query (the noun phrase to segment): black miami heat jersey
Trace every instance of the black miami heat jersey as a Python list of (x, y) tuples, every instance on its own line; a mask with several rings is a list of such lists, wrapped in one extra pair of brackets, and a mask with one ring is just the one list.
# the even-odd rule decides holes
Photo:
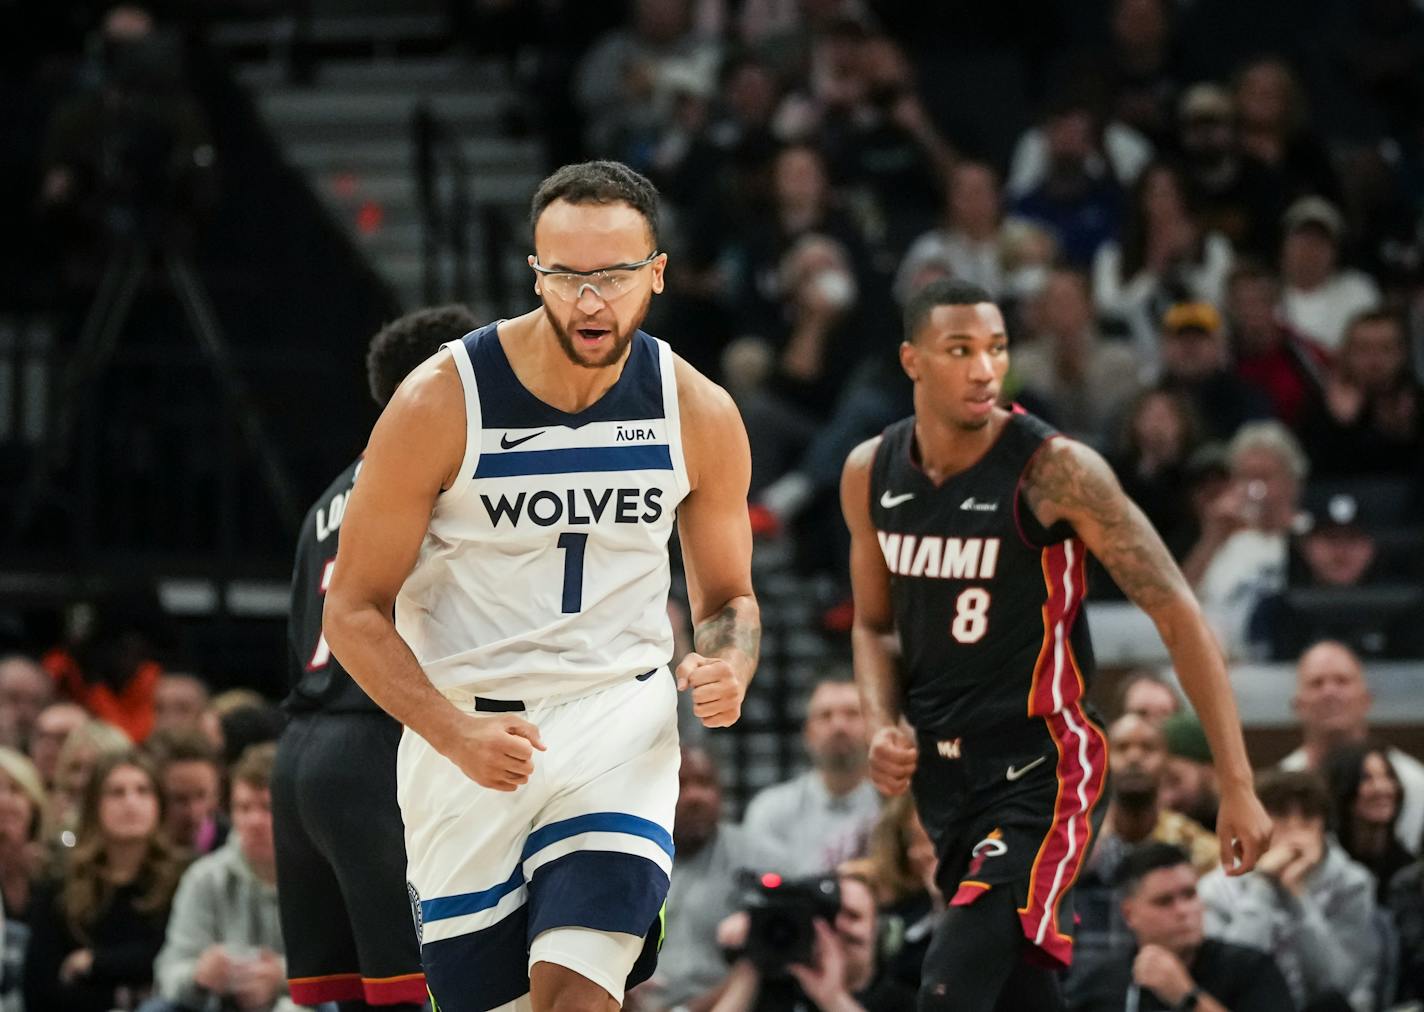
[(292, 713), (331, 712), (382, 712), (332, 655), (322, 632), (322, 617), (325, 598), (337, 552), (339, 530), (349, 498), (361, 465), (358, 459), (337, 477), (308, 512), (301, 529), (294, 567), (288, 630), (289, 661), (291, 690), (283, 706)]
[(1022, 476), (1036, 451), (1057, 432), (1035, 416), (1015, 411), (990, 449), (972, 466), (936, 485), (920, 467), (912, 416), (885, 429), (874, 460), (871, 484), (871, 515), (890, 575), (893, 612), (901, 643), (905, 715), (918, 730), (947, 738), (977, 734), (1005, 722), (1060, 713), (1084, 697), (1093, 669), (1091, 644), (1083, 615), (1086, 550), (1066, 522), (1045, 530), (1021, 497)]

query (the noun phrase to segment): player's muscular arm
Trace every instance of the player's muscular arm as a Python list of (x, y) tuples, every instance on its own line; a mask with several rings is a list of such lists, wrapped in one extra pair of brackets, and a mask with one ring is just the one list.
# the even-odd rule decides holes
[(435, 689), (394, 625), (394, 599), (415, 563), (438, 494), (454, 480), (464, 454), (465, 432), (463, 391), (452, 360), (444, 354), (421, 366), (403, 383), (375, 426), (343, 520), (342, 536), (323, 613), (324, 632), (334, 655), (378, 705), (418, 734), (483, 786), (512, 791), (532, 773), (532, 749), (541, 746), (535, 728), (519, 718), (488, 720), (464, 714)]
[(694, 648), (677, 667), (679, 689), (692, 689), (695, 713), (707, 727), (731, 726), (739, 718), (741, 705), (758, 660), (761, 634), (760, 616), (751, 581), (751, 535), (747, 504), (750, 475), (750, 452), (744, 425), (729, 395), (677, 359), (682, 434), (691, 490), (677, 512), (694, 629)]
[(1201, 719), (1224, 790), (1219, 827), (1224, 868), (1233, 871), (1233, 837), (1242, 863), (1237, 872), (1252, 868), (1269, 838), (1270, 822), (1253, 794), (1251, 770), (1241, 734), (1239, 717), (1219, 647), (1184, 577), (1145, 515), (1123, 492), (1113, 472), (1100, 455), (1084, 445), (1068, 439), (1055, 439), (1043, 447), (1031, 463), (1024, 485), (1025, 501), (1045, 527), (1066, 519), (1131, 600), (1151, 616), (1168, 650), (1180, 681)]
[(916, 761), (915, 739), (901, 723), (902, 688), (893, 644), (894, 626), (890, 595), (890, 578), (870, 515), (870, 474), (880, 437), (856, 446), (844, 465), (841, 484), (841, 508), (851, 535), (851, 573), (855, 615), (852, 631), (853, 667), (870, 733), (870, 768), (872, 780), (881, 791), (893, 796), (907, 789)]

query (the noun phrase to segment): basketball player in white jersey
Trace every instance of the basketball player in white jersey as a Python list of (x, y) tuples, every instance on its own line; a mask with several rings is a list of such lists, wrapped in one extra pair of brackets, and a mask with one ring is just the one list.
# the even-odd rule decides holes
[[(333, 653), (375, 701), (405, 725), (397, 772), (411, 887), (427, 981), (440, 1012), (612, 1010), (653, 968), (672, 856), (671, 828), (678, 787), (677, 688), (691, 691), (696, 715), (710, 728), (734, 724), (755, 667), (761, 626), (750, 577), (751, 540), (746, 502), (751, 462), (745, 429), (729, 396), (638, 327), (663, 280), (655, 190), (645, 178), (616, 162), (594, 162), (564, 167), (542, 183), (532, 205), (534, 282), (543, 307), (447, 344), (404, 382), (374, 429), (347, 511), (325, 610), (325, 631)], [(668, 541), (676, 518), (695, 623), (695, 649), (670, 676)]]

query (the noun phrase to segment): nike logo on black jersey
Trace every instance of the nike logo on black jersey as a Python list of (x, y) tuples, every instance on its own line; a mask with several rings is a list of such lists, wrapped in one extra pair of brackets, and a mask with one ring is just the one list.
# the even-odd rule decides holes
[(1046, 761), (1046, 757), (1040, 756), (1039, 758), (1021, 767), (1015, 767), (1011, 765), (1007, 770), (1006, 775), (1006, 779), (1011, 782), (1018, 780), (1027, 773)]
[(986, 502), (978, 501), (972, 496), (963, 501), (960, 506), (960, 510), (991, 512), (997, 510), (997, 502)]
[(882, 495), (880, 499), (880, 504), (882, 508), (889, 509), (893, 508), (915, 497), (915, 493), (908, 493), (897, 495), (893, 495), (887, 490)]
[(515, 439), (510, 439), (507, 434), (501, 436), (500, 443), (501, 448), (507, 450), (518, 446), (543, 434), (547, 430), (539, 430), (541, 431)]

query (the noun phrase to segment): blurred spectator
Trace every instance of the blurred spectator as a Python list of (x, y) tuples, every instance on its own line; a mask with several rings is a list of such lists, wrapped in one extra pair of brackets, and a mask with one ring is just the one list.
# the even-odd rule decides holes
[(1389, 909), (1399, 937), (1401, 958), (1398, 1000), (1424, 1000), (1424, 840), (1420, 840), (1421, 855), (1408, 867), (1397, 874), (1391, 883), (1388, 900)]
[(45, 854), (40, 839), (41, 819), (46, 806), (45, 792), (38, 773), (31, 762), (20, 753), (10, 748), (0, 747), (0, 896), (3, 900), (3, 951), (0, 955), (0, 1008), (7, 1012), (23, 1012), (22, 975), (29, 934), (29, 912), (32, 886), (40, 872)]
[(1339, 260), (1346, 225), (1340, 211), (1323, 197), (1307, 196), (1295, 201), (1286, 212), (1282, 224), (1284, 233), (1280, 261), (1284, 289), (1281, 303), (1284, 321), (1296, 331), (1333, 353), (1342, 347), (1349, 321), (1379, 306), (1381, 297), (1375, 282), (1366, 274), (1343, 266)]
[(1110, 424), (1118, 419), (1125, 403), (1136, 394), (1140, 364), (1133, 351), (1121, 343), (1102, 340), (1096, 328), (1091, 295), (1086, 277), (1076, 270), (1060, 269), (1051, 272), (1032, 313), (1036, 332), (1033, 340), (1015, 348), (1011, 356), (1011, 373), (1025, 392), (1034, 394), (1046, 417), (1071, 437), (1101, 447)]
[(634, 0), (630, 25), (607, 32), (584, 56), (576, 72), (573, 97), (585, 116), (587, 146), (593, 154), (626, 162), (641, 171), (649, 167), (655, 142), (672, 116), (676, 82), (683, 76), (700, 76), (709, 88), (715, 82), (718, 54), (716, 43), (700, 37), (693, 27), (690, 0)]
[(788, 251), (780, 267), (780, 287), (785, 296), (786, 321), (772, 336), (778, 359), (773, 385), (794, 404), (820, 418), (828, 414), (850, 374), (868, 356), (878, 350), (867, 340), (867, 321), (861, 309), (862, 295), (848, 250), (831, 238), (807, 233)]
[(1161, 675), (1148, 669), (1130, 673), (1119, 685), (1117, 715), (1137, 715), (1159, 726), (1170, 717), (1182, 710), (1182, 703), (1177, 693)]
[(92, 715), (120, 728), (132, 742), (142, 742), (152, 730), (154, 695), (162, 669), (156, 658), (155, 643), (162, 613), (155, 594), (148, 593), (72, 605), (66, 618), (65, 642), (43, 655), (40, 661), (56, 682), (61, 695), (81, 704)]
[(1180, 86), (1180, 68), (1173, 28), (1174, 6), (1165, 0), (1115, 0), (1111, 14), (1109, 48), (1104, 62), (1109, 76), (1113, 120), (1137, 132), (1159, 149), (1170, 146), (1177, 94)]
[[(1087, 270), (1100, 246), (1118, 233), (1122, 215), (1122, 193), (1117, 177), (1103, 165), (1099, 142), (1100, 125), (1089, 103), (1067, 96), (1059, 98), (1045, 117), (1042, 134), (1046, 165), (1040, 181), (1028, 182), (1037, 174), (1014, 172), (1010, 190), (1020, 194), (1012, 205), (1015, 213), (1045, 226), (1055, 237), (1065, 260), (1074, 267)], [(1026, 135), (1019, 148), (1030, 142), (1031, 135)]]
[(1130, 498), (1140, 507), (1175, 554), (1182, 550), (1182, 542), (1191, 538), (1193, 524), (1187, 478), (1187, 462), (1200, 441), (1200, 423), (1192, 403), (1181, 393), (1159, 387), (1153, 387), (1138, 393), (1122, 412), (1122, 422), (1116, 448), (1109, 458), (1120, 482)]
[(1213, 441), (1198, 446), (1187, 458), (1184, 468), (1184, 477), (1189, 513), (1188, 519), (1180, 531), (1169, 536), (1168, 543), (1176, 560), (1184, 560), (1199, 539), (1213, 504), (1230, 486), (1231, 477), (1226, 448), (1222, 443)]
[(200, 718), (209, 701), (209, 692), (206, 683), (196, 674), (169, 672), (160, 677), (155, 692), (155, 732), (170, 730), (199, 730)]
[(1020, 199), (1042, 188), (1061, 169), (1060, 160), (1071, 154), (1076, 167), (1091, 179), (1123, 186), (1131, 185), (1153, 157), (1151, 142), (1130, 126), (1112, 119), (1104, 123), (1101, 114), (1103, 85), (1100, 68), (1090, 59), (1070, 57), (1050, 75), (1049, 104), (1042, 122), (1022, 133), (1015, 147), (1006, 188), (1011, 198)]
[(1324, 771), (1332, 808), (1331, 827), (1337, 840), (1350, 857), (1371, 872), (1375, 882), (1377, 902), (1386, 902), (1390, 882), (1396, 874), (1411, 862), (1414, 853), (1403, 846), (1396, 835), (1404, 791), (1388, 757), (1388, 749), (1378, 743), (1366, 742), (1342, 746), (1334, 750), (1326, 757)]
[[(1345, 492), (1333, 493), (1310, 514), (1310, 527), (1292, 541), (1288, 566), (1289, 591), (1279, 597), (1262, 616), (1269, 626), (1273, 659), (1293, 660), (1312, 644), (1327, 636), (1347, 643), (1363, 657), (1416, 659), (1424, 653), (1424, 634), (1411, 596), (1407, 593), (1411, 559), (1378, 551), (1374, 522), (1367, 512), (1367, 502)], [(1365, 608), (1341, 607), (1348, 602), (1337, 593), (1322, 597), (1304, 591), (1336, 592), (1372, 585), (1387, 593), (1398, 587), (1406, 593), (1395, 606), (1377, 597)]]
[(771, 164), (772, 207), (753, 221), (732, 256), (740, 261), (739, 327), (742, 331), (766, 335), (785, 325), (785, 301), (794, 294), (784, 287), (784, 268), (787, 255), (803, 237), (813, 233), (837, 241), (847, 252), (851, 263), (856, 269), (856, 288), (864, 288), (865, 265), (870, 261), (859, 225), (843, 210), (830, 186), (825, 160), (819, 150), (809, 145), (793, 144), (782, 149)]
[(260, 707), (266, 704), (265, 698), (258, 692), (249, 688), (236, 688), (223, 691), (211, 699), (200, 719), (200, 728), (216, 749), (223, 753), (225, 747), (223, 727), (224, 722), (230, 713), (248, 707)]
[(1368, 311), (1353, 319), (1346, 329), (1344, 339), (1326, 382), (1324, 396), (1305, 414), (1300, 431), (1319, 474), (1335, 476), (1396, 475), (1417, 478), (1424, 467), (1424, 389), (1411, 373), (1406, 334), (1401, 319), (1388, 311)]
[(1242, 154), (1238, 145), (1237, 111), (1231, 94), (1214, 83), (1195, 84), (1184, 93), (1178, 105), (1179, 144), (1189, 193), (1188, 204), (1196, 209), (1203, 230), (1225, 234), (1239, 253), (1248, 253), (1260, 258), (1274, 257), (1280, 214), (1284, 204), (1275, 176), (1258, 161)]
[(1220, 314), (1211, 304), (1203, 302), (1185, 302), (1173, 306), (1164, 316), (1160, 344), (1161, 375), (1160, 386), (1179, 392), (1189, 399), (1204, 427), (1204, 435), (1211, 440), (1228, 440), (1247, 422), (1270, 417), (1270, 404), (1262, 392), (1232, 372)]
[(1157, 1012), (1190, 1008), (1206, 1012), (1294, 1012), (1297, 1008), (1279, 968), (1269, 956), (1258, 949), (1205, 937), (1202, 901), (1197, 892), (1197, 875), (1185, 852), (1169, 844), (1151, 841), (1129, 851), (1120, 865), (1121, 917), (1130, 931), (1132, 945), (1124, 952), (1110, 953), (1085, 963), (1073, 976), (1067, 995), (1068, 1012), (1120, 1012), (1123, 1008)]
[(954, 153), (931, 119), (916, 88), (909, 60), (895, 42), (876, 34), (860, 43), (857, 65), (863, 84), (859, 102), (828, 108), (820, 124), (819, 135), (837, 186), (861, 197), (876, 226), (872, 231), (895, 256), (901, 255), (938, 206), (954, 160)]
[(66, 702), (56, 702), (47, 706), (37, 715), (29, 745), (29, 756), (35, 765), (47, 790), (54, 789), (59, 755), (65, 741), (71, 732), (89, 719), (87, 713), (77, 704)]
[(1343, 997), (1356, 1012), (1372, 1012), (1379, 946), (1374, 923), (1373, 879), (1326, 834), (1329, 802), (1324, 783), (1316, 773), (1270, 771), (1258, 776), (1257, 794), (1273, 821), (1272, 843), (1253, 871), (1233, 880), (1221, 868), (1202, 879), (1199, 889), (1206, 908), (1206, 931), (1211, 937), (1269, 952), (1283, 973), (1299, 1008), (1308, 1010), (1334, 1008)]
[(278, 912), (270, 792), (275, 745), (256, 745), (243, 754), (232, 771), (231, 835), (224, 847), (194, 862), (183, 875), (175, 894), (165, 940), (154, 966), (155, 987), (162, 1000), (145, 1005), (142, 1012), (205, 1012), (212, 1007), (233, 1005), (247, 1012), (288, 1012), (297, 1008), (287, 996), (286, 971)]
[(260, 696), (257, 702), (233, 707), (220, 717), (220, 726), (222, 743), (220, 756), (222, 768), (230, 768), (250, 746), (277, 741), (285, 724), (286, 718), (279, 708)]
[(203, 732), (176, 730), (153, 734), (146, 747), (157, 764), (165, 811), (164, 830), (172, 842), (198, 856), (210, 853), (219, 847), (227, 837), (229, 827), (220, 812), (224, 767), (219, 756)]
[(134, 746), (120, 729), (103, 721), (90, 719), (70, 732), (60, 750), (56, 763), (54, 783), (49, 794), (49, 809), (45, 819), (44, 838), (47, 846), (59, 845), (73, 847), (82, 802), (89, 791), (94, 770), (100, 761), (116, 753), (126, 753)]
[(916, 289), (915, 279), (927, 264), (941, 265), (951, 277), (978, 284), (997, 300), (1007, 294), (1009, 287), (1005, 262), (1005, 243), (1002, 231), (1002, 205), (998, 179), (992, 167), (980, 161), (962, 160), (956, 164), (950, 176), (941, 226), (919, 236), (902, 258), (895, 280), (895, 297), (903, 306)]
[[(1301, 654), (1297, 667), (1297, 689), (1291, 705), (1301, 724), (1303, 744), (1281, 761), (1280, 768), (1291, 771), (1323, 770), (1327, 755), (1338, 747), (1365, 742), (1370, 736), (1368, 717), (1373, 701), (1359, 657), (1347, 646), (1336, 641), (1323, 641)], [(1424, 764), (1396, 748), (1389, 748), (1388, 757), (1402, 787), (1403, 800), (1396, 832), (1400, 843), (1410, 851), (1419, 846), (1424, 832)]]
[[(822, 1012), (901, 1012), (915, 1003), (914, 993), (880, 974), (877, 948), (880, 932), (872, 887), (863, 876), (843, 873), (839, 877), (841, 907), (832, 925), (820, 919), (813, 921), (816, 937), (811, 965), (790, 965), (791, 980), (765, 980), (749, 959), (739, 959), (733, 966), (724, 991), (711, 1012), (751, 1012), (755, 1008), (811, 1010)], [(744, 944), (747, 923), (745, 915), (734, 915), (718, 932), (723, 944), (734, 951)], [(804, 998), (798, 998), (789, 983), (798, 987)]]
[(787, 858), (786, 874), (799, 875), (830, 871), (840, 860), (857, 855), (829, 853), (831, 847), (848, 835), (868, 830), (879, 814), (880, 797), (866, 775), (867, 741), (859, 694), (853, 681), (825, 680), (816, 685), (807, 704), (803, 741), (813, 768), (788, 782), (763, 789), (749, 802), (743, 824), (747, 831), (776, 846)]
[(1185, 852), (1199, 877), (1214, 868), (1219, 863), (1219, 848), (1214, 834), (1185, 816), (1160, 805), (1160, 790), (1167, 760), (1166, 741), (1158, 725), (1141, 716), (1129, 713), (1118, 718), (1108, 729), (1109, 748), (1110, 798), (1108, 810), (1074, 894), (1079, 923), (1075, 934), (1074, 967), (1086, 966), (1097, 953), (1131, 948), (1132, 940), (1116, 902), (1115, 888), (1121, 863), (1135, 846), (1149, 840), (1178, 846)]
[(1239, 142), (1242, 150), (1275, 173), (1285, 199), (1314, 195), (1338, 202), (1342, 197), (1342, 189), (1327, 147), (1311, 130), (1302, 87), (1288, 64), (1280, 59), (1266, 56), (1246, 64), (1235, 77), (1234, 94), (1239, 126)]
[(1322, 394), (1329, 359), (1322, 348), (1284, 325), (1277, 315), (1280, 291), (1278, 279), (1264, 268), (1247, 263), (1232, 270), (1227, 287), (1227, 310), (1236, 375), (1269, 397), (1274, 417), (1294, 429), (1298, 427), (1304, 414)]
[(1168, 754), (1159, 795), (1162, 807), (1180, 813), (1214, 832), (1219, 804), (1219, 788), (1209, 746), (1199, 720), (1194, 713), (1182, 710), (1163, 722), (1162, 728)]
[(871, 834), (867, 860), (863, 862), (876, 893), (882, 936), (888, 942), (881, 946), (882, 972), (914, 994), (920, 988), (922, 969), (936, 923), (944, 908), (944, 899), (935, 880), (938, 864), (935, 848), (918, 816), (913, 798), (908, 792), (887, 801)]
[(31, 937), (24, 970), (26, 1009), (101, 1012), (136, 1006), (151, 986), (154, 960), (162, 944), (172, 898), (183, 866), (161, 829), (162, 811), (156, 776), (150, 761), (137, 751), (109, 753), (99, 761), (84, 798), (76, 841), (61, 879), (43, 881), (36, 888), (31, 907)]
[(667, 931), (660, 951), (655, 978), (636, 992), (640, 1008), (668, 1009), (686, 1005), (704, 1007), (727, 974), (727, 965), (717, 941), (717, 926), (737, 909), (739, 873), (779, 871), (783, 862), (780, 851), (740, 826), (724, 822), (722, 787), (718, 769), (706, 750), (684, 746), (679, 776), (680, 788), (673, 829), (678, 864), (667, 899)]
[(1245, 425), (1232, 440), (1229, 450), (1231, 485), (1212, 505), (1200, 539), (1183, 563), (1183, 573), (1197, 590), (1203, 609), (1233, 656), (1262, 645), (1269, 631), (1258, 628), (1256, 610), (1263, 600), (1280, 592), (1285, 586), (1289, 537), (1295, 523), (1308, 463), (1295, 438), (1279, 422), (1269, 421)]
[(0, 743), (23, 752), (28, 749), (36, 720), (39, 714), (52, 700), (54, 693), (54, 682), (40, 665), (25, 655), (13, 654), (0, 657)]
[(1156, 360), (1158, 321), (1174, 303), (1185, 300), (1221, 305), (1233, 257), (1232, 242), (1219, 232), (1204, 230), (1197, 222), (1180, 172), (1169, 164), (1160, 161), (1145, 168), (1132, 189), (1120, 240), (1111, 238), (1100, 247), (1093, 262), (1093, 298), (1099, 312), (1122, 323), (1144, 356)]

